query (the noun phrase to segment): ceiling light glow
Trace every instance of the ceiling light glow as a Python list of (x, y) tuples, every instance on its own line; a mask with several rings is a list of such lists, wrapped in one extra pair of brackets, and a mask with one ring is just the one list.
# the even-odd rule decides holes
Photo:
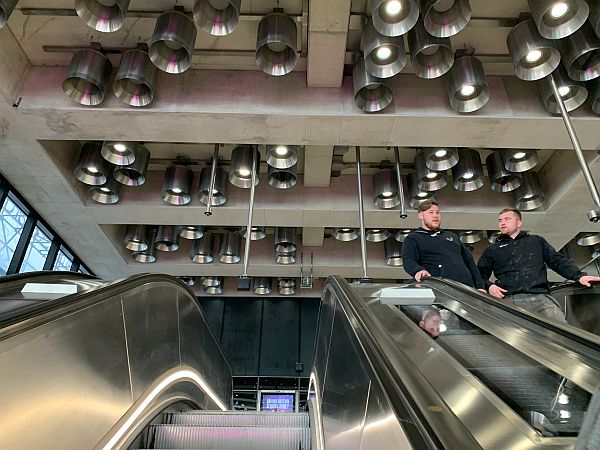
[(556, 18), (560, 18), (564, 16), (569, 10), (569, 5), (565, 2), (558, 2), (551, 8), (550, 13), (551, 17)]
[(472, 179), (474, 177), (474, 173), (472, 172), (467, 172), (463, 174), (463, 178), (467, 180)]
[(240, 172), (238, 172), (241, 177), (246, 177), (250, 176), (250, 170), (243, 168), (238, 171)]
[(467, 97), (471, 96), (475, 91), (475, 87), (471, 85), (466, 85), (461, 88), (460, 93), (462, 96)]
[(513, 158), (516, 159), (521, 159), (525, 158), (526, 154), (525, 152), (517, 152), (513, 154)]
[(563, 97), (567, 96), (570, 93), (571, 89), (570, 87), (566, 86), (560, 86), (558, 89), (560, 96)]
[(118, 152), (124, 152), (128, 149), (127, 148), (124, 144), (120, 143), (117, 143), (113, 145), (114, 150)]
[(275, 153), (279, 156), (286, 156), (288, 153), (288, 148), (285, 146), (277, 146), (275, 150)]
[(441, 149), (436, 151), (435, 154), (436, 157), (441, 158), (445, 157), (447, 154), (447, 150)]
[(386, 13), (391, 16), (395, 16), (397, 15), (401, 12), (402, 8), (402, 4), (400, 1), (396, 0), (391, 0), (386, 3), (385, 8)]
[(385, 46), (380, 46), (376, 51), (376, 57), (380, 60), (384, 61), (389, 59), (392, 55), (392, 51), (389, 47)]
[(536, 62), (540, 60), (542, 56), (542, 52), (539, 50), (533, 50), (529, 52), (528, 52), (526, 56), (526, 61), (530, 63), (532, 63)]
[(426, 178), (431, 179), (435, 179), (437, 176), (437, 174), (433, 172), (431, 172), (426, 175)]

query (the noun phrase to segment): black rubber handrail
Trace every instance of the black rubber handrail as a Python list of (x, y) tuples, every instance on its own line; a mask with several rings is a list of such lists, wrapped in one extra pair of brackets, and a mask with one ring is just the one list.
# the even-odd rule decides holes
[(29, 272), (7, 275), (0, 278), (0, 288), (4, 288), (3, 284), (13, 283), (27, 280), (38, 281), (38, 279), (47, 277), (52, 278), (65, 278), (63, 279), (71, 278), (94, 279), (99, 279), (95, 276), (78, 272), (64, 271), (37, 271), (35, 272)]

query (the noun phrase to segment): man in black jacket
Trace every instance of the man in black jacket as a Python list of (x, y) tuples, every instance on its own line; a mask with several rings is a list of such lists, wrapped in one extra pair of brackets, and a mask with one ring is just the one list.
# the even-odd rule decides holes
[(437, 201), (428, 200), (421, 203), (418, 208), (418, 216), (421, 222), (421, 227), (407, 236), (403, 242), (402, 253), (403, 264), (405, 271), (419, 281), (424, 277), (433, 276), (448, 278), (479, 289), (485, 289), (485, 284), (469, 251), (460, 241), (458, 236), (454, 233), (440, 229), (441, 215)]
[[(583, 285), (590, 287), (590, 281), (600, 281), (600, 277), (590, 276), (581, 271), (566, 258), (561, 255), (542, 237), (521, 231), (522, 219), (520, 211), (513, 208), (506, 208), (499, 212), (499, 228), (501, 233), (496, 242), (485, 249), (478, 263), (478, 267), (485, 282), (487, 290), (492, 296), (503, 299), (522, 307), (558, 320), (565, 320), (564, 314), (559, 307), (557, 301), (551, 296), (547, 278), (547, 272), (546, 265), (559, 274), (568, 279), (576, 280)], [(492, 271), (497, 279), (496, 283), (492, 284), (489, 280)]]

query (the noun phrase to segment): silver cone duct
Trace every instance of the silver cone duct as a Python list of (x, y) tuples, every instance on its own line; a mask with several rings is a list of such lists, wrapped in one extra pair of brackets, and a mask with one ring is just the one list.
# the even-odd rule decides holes
[(84, 22), (88, 26), (100, 32), (111, 32), (118, 31), (123, 26), (129, 5), (130, 0), (75, 0), (75, 9), (77, 14)]
[(374, 27), (380, 33), (387, 36), (399, 36), (404, 34), (413, 28), (419, 17), (419, 7), (416, 0), (371, 0), (371, 15)]
[[(572, 80), (567, 74), (565, 69), (560, 65), (550, 76), (553, 77), (564, 104), (567, 111), (573, 111), (583, 104), (587, 100), (588, 92), (583, 82)], [(560, 109), (554, 94), (552, 85), (549, 79), (545, 79), (538, 82), (539, 91), (547, 111), (552, 114), (560, 114)]]
[(102, 144), (98, 143), (86, 143), (82, 147), (77, 165), (74, 171), (74, 175), (79, 181), (92, 186), (99, 186), (105, 184), (110, 176), (112, 169), (112, 165), (103, 158), (101, 154)]
[(536, 166), (539, 160), (539, 156), (537, 150), (529, 149), (510, 149), (505, 150), (501, 150), (502, 157), (505, 169), (510, 172), (524, 172), (529, 170)]
[(174, 164), (167, 167), (163, 180), (162, 191), (162, 197), (165, 202), (175, 205), (184, 205), (190, 202), (191, 198), (191, 193), (193, 181), (193, 171), (188, 167)]
[(384, 243), (384, 254), (386, 265), (393, 266), (397, 267), (402, 266), (402, 244), (394, 239), (387, 239)]
[(439, 77), (449, 71), (453, 64), (454, 60), (454, 55), (451, 44), (450, 39), (437, 37), (431, 35), (426, 31), (422, 21), (420, 19), (412, 30), (408, 33), (407, 37), (411, 61), (415, 73), (419, 78), (431, 79)]
[(113, 174), (116, 180), (125, 185), (132, 186), (139, 186), (144, 184), (146, 179), (145, 177), (150, 159), (150, 153), (147, 148), (141, 145), (136, 145), (133, 151), (136, 160), (128, 165), (122, 165), (115, 167)]
[(539, 185), (537, 178), (537, 173), (534, 171), (530, 171), (522, 173), (523, 181), (521, 186), (515, 190), (515, 207), (521, 210), (526, 211), (537, 209), (538, 207), (542, 206), (545, 200), (545, 196)]
[(113, 85), (113, 91), (116, 97), (126, 104), (136, 107), (142, 107), (147, 106), (153, 101), (155, 88), (158, 76), (158, 69), (151, 61), (147, 52), (139, 49), (133, 49), (125, 52), (122, 57)]
[(112, 72), (112, 64), (105, 54), (99, 51), (92, 49), (84, 49), (74, 53), (66, 76), (62, 84), (62, 88), (66, 95), (76, 102), (86, 106), (95, 106), (100, 104), (104, 100), (108, 87), (109, 78)]
[(201, 264), (207, 264), (213, 262), (213, 253), (214, 235), (211, 233), (204, 233), (202, 237), (194, 241), (193, 249), (190, 254), (190, 258), (193, 262)]
[(99, 203), (106, 204), (114, 204), (118, 202), (120, 198), (120, 193), (123, 185), (118, 182), (112, 177), (108, 177), (106, 183), (100, 186), (95, 186), (89, 189), (91, 199)]
[(373, 191), (375, 196), (374, 201), (375, 206), (382, 209), (392, 209), (400, 204), (397, 176), (393, 170), (382, 170), (373, 174)]
[(521, 185), (522, 179), (519, 174), (512, 173), (506, 169), (501, 151), (492, 151), (486, 159), (486, 166), (490, 182), (490, 186), (493, 191), (500, 192), (508, 192), (512, 191)]
[(158, 229), (155, 244), (156, 249), (161, 251), (168, 252), (173, 252), (178, 250), (179, 246), (179, 237), (177, 233), (177, 227), (173, 225), (162, 225), (158, 227)]
[(469, 0), (421, 0), (421, 9), (425, 28), (430, 35), (438, 37), (449, 37), (458, 33), (466, 27), (470, 20), (472, 11)]
[(455, 60), (454, 64), (449, 73), (448, 90), (448, 95), (451, 107), (457, 112), (466, 113), (477, 111), (486, 105), (490, 98), (490, 93), (485, 73), (481, 62), (478, 58), (471, 56), (463, 56)]
[(365, 65), (366, 69), (372, 76), (380, 78), (388, 78), (400, 73), (406, 64), (407, 59), (403, 36), (391, 37), (383, 35), (377, 32), (371, 22), (367, 22), (361, 36), (361, 47), (364, 57)]
[(256, 49), (256, 64), (262, 71), (270, 75), (279, 76), (286, 75), (295, 68), (298, 58), (296, 47), (297, 31), (296, 24), (292, 18), (282, 13), (272, 13), (263, 17), (259, 23), (257, 34)]
[(589, 8), (587, 3), (583, 0), (528, 0), (528, 2), (532, 15), (540, 35), (548, 39), (560, 39), (570, 35), (580, 28), (587, 19), (589, 14)]
[(423, 150), (425, 157), (426, 166), (433, 171), (444, 171), (449, 169), (458, 163), (459, 158), (457, 148), (451, 147), (435, 147), (431, 148), (423, 148)]
[(127, 225), (126, 231), (124, 239), (125, 248), (129, 250), (136, 251), (144, 251), (148, 249), (148, 243), (149, 239), (147, 226), (143, 225)]
[(240, 12), (241, 0), (196, 0), (194, 4), (193, 11), (194, 21), (200, 29), (214, 36), (223, 36), (231, 34), (236, 28), (239, 20)]
[(192, 19), (182, 12), (178, 11), (166, 11), (158, 17), (150, 43), (148, 54), (153, 64), (162, 71), (173, 74), (183, 73), (191, 67), (193, 52), (196, 40), (197, 31), (196, 26)]

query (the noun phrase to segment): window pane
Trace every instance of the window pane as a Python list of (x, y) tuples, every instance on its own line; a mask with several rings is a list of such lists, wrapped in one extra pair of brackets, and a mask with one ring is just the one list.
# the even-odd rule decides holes
[(8, 268), (24, 226), (27, 219), (27, 214), (22, 211), (8, 196), (0, 212), (0, 275), (6, 275)]
[(58, 252), (56, 260), (54, 264), (53, 270), (58, 271), (70, 271), (73, 263), (71, 257), (67, 256), (62, 250)]
[(24, 258), (20, 271), (21, 273), (42, 270), (51, 245), (51, 239), (43, 233), (39, 227), (36, 227), (33, 234)]
[(90, 274), (90, 272), (82, 265), (81, 265), (78, 271), (80, 273), (86, 274)]

